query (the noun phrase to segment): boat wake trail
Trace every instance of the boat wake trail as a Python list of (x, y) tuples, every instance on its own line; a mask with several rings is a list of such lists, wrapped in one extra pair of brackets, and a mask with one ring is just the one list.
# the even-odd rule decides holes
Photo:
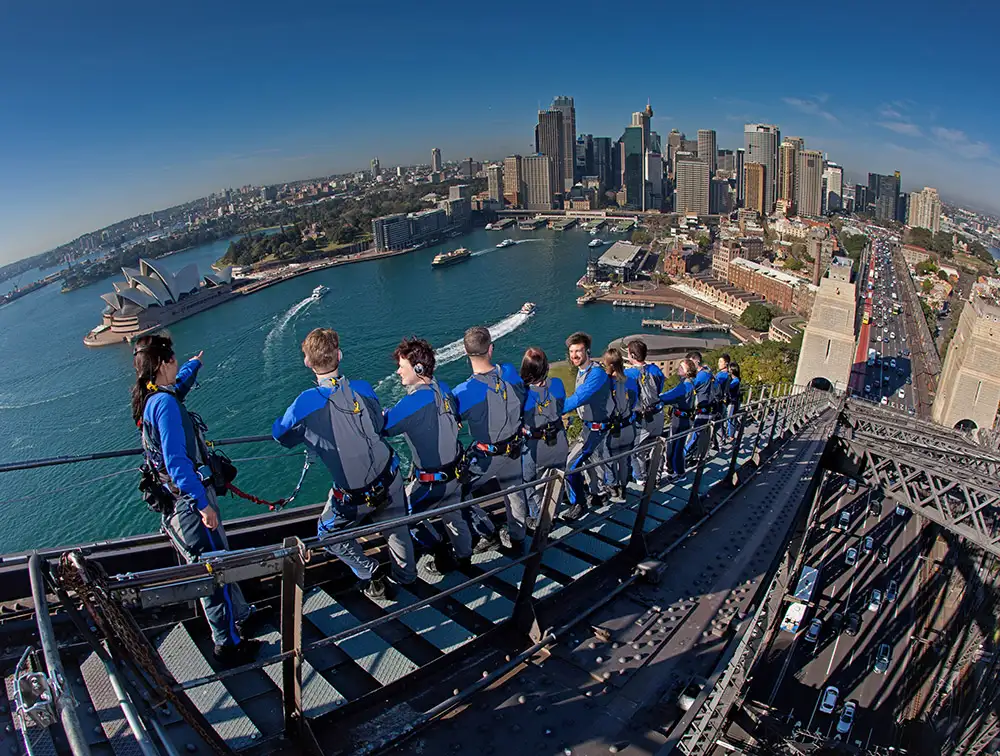
[(295, 304), (279, 318), (275, 325), (268, 333), (264, 341), (264, 349), (265, 357), (268, 357), (275, 342), (282, 334), (293, 318), (308, 307), (312, 302), (317, 301), (311, 296)]
[(469, 257), (478, 257), (487, 254), (497, 248), (494, 247), (489, 247), (484, 249), (475, 251)]
[[(382, 404), (386, 408), (399, 401), (405, 393), (398, 376), (394, 372), (380, 380), (375, 386), (375, 390)], [(517, 312), (490, 326), (489, 331), (494, 342), (518, 329), (530, 319), (531, 315), (521, 312)], [(436, 350), (435, 354), (437, 367), (455, 362), (465, 357), (464, 340), (458, 339)]]

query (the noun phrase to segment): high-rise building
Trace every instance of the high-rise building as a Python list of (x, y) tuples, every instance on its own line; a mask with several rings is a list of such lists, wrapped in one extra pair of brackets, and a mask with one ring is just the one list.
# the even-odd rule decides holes
[(431, 167), (431, 171), (437, 173), (441, 172), (443, 170), (443, 166), (441, 152), (440, 148), (432, 148)]
[(676, 129), (672, 129), (667, 138), (667, 159), (669, 172), (672, 176), (676, 157), (676, 153), (680, 151), (680, 146), (685, 137), (684, 134)]
[(639, 126), (642, 130), (643, 149), (648, 149), (650, 144), (651, 124), (651, 120), (653, 116), (653, 112), (651, 107), (648, 103), (644, 110), (635, 112), (632, 115), (631, 126)]
[(621, 156), (621, 186), (625, 192), (625, 207), (636, 210), (644, 210), (646, 197), (645, 188), (645, 171), (643, 127), (639, 125), (626, 127), (620, 142)]
[(854, 188), (854, 212), (858, 213), (867, 212), (869, 204), (872, 202), (868, 185), (856, 184)]
[(736, 169), (736, 157), (734, 151), (722, 149), (717, 151), (717, 170), (724, 171), (730, 174), (734, 174)]
[(899, 191), (899, 183), (896, 175), (878, 175), (878, 189), (875, 204), (875, 215), (877, 219), (887, 221), (896, 220)]
[(761, 164), (764, 169), (764, 213), (770, 213), (777, 197), (777, 181), (778, 149), (780, 141), (780, 130), (777, 125), (761, 124), (746, 124), (744, 128), (744, 135), (746, 154), (746, 161)]
[(592, 170), (593, 174), (598, 176), (604, 189), (617, 189), (616, 182), (613, 178), (613, 163), (612, 148), (613, 140), (608, 137), (595, 137), (593, 141), (593, 165)]
[(537, 124), (535, 131), (535, 139), (536, 153), (551, 156), (555, 173), (555, 182), (553, 186), (560, 194), (564, 189), (564, 157), (565, 141), (563, 115), (562, 110), (539, 111)]
[(589, 134), (584, 134), (577, 137), (576, 143), (575, 164), (575, 176), (582, 178), (583, 176), (594, 175), (594, 155), (593, 136)]
[(475, 161), (470, 156), (461, 162), (460, 167), (460, 174), (466, 178), (472, 178), (475, 174), (477, 172), (475, 168)]
[(746, 161), (744, 173), (745, 200), (744, 207), (755, 211), (761, 215), (765, 214), (764, 208), (766, 201), (766, 167), (759, 163)]
[(649, 210), (661, 210), (663, 206), (663, 164), (662, 157), (658, 152), (646, 151), (645, 158), (645, 171), (647, 198), (644, 209)]
[(904, 224), (907, 222), (909, 210), (909, 194), (902, 192), (898, 196), (897, 201), (897, 205), (895, 217), (896, 221)]
[(552, 210), (553, 206), (554, 187), (557, 186), (556, 179), (558, 172), (554, 159), (548, 155), (525, 156), (522, 160), (523, 175), (526, 188), (526, 198), (524, 204), (525, 209), (532, 210)]
[(737, 185), (737, 207), (744, 207), (746, 198), (745, 165), (745, 150), (741, 148), (736, 150), (735, 161), (735, 170)]
[(504, 197), (509, 204), (514, 207), (522, 207), (526, 200), (526, 191), (522, 165), (522, 158), (519, 154), (505, 157), (503, 174), (504, 178)]
[(576, 129), (574, 97), (559, 96), (554, 99), (551, 109), (562, 113), (562, 164), (561, 173), (563, 182), (560, 190), (567, 191), (571, 190), (576, 181), (575, 164)]
[(868, 194), (869, 200), (873, 205), (878, 198), (880, 185), (881, 175), (876, 173), (868, 173)]
[(926, 187), (918, 192), (911, 192), (909, 196), (909, 211), (907, 224), (912, 227), (925, 228), (936, 234), (940, 229), (940, 218), (942, 205), (937, 189)]
[(372, 178), (376, 178), (380, 176), (381, 172), (380, 163), (378, 157), (376, 157), (371, 160), (371, 170)]
[(959, 316), (958, 325), (947, 352), (932, 409), (932, 420), (948, 427), (979, 428), (991, 429), (995, 427), (1000, 396), (1000, 372), (996, 369), (1000, 362), (1000, 303), (974, 294)]
[(823, 210), (824, 214), (833, 212), (842, 209), (843, 205), (844, 186), (843, 185), (843, 171), (842, 167), (832, 162), (826, 162), (823, 175), (825, 187), (823, 196), (824, 204)]
[(502, 209), (504, 202), (504, 193), (503, 166), (500, 164), (494, 164), (487, 167), (488, 189), (488, 193), (489, 199), (499, 203)]
[(712, 176), (710, 186), (710, 197), (709, 210), (711, 214), (721, 214), (725, 215), (731, 213), (734, 205), (732, 197), (732, 189), (729, 179)]
[(410, 242), (410, 226), (405, 212), (373, 219), (372, 224), (375, 247), (379, 251), (405, 248)]
[(674, 211), (679, 213), (694, 212), (700, 215), (708, 215), (710, 208), (710, 176), (708, 164), (690, 154), (678, 153), (675, 174)]
[(698, 151), (698, 158), (709, 165), (710, 175), (714, 175), (717, 169), (717, 151), (716, 134), (715, 130), (705, 129), (699, 129), (697, 133)]
[(804, 146), (801, 139), (795, 138), (787, 138), (782, 141), (779, 150), (779, 170), (778, 193), (777, 198), (788, 201), (794, 206), (796, 195), (798, 156)]
[(798, 193), (795, 204), (799, 215), (811, 217), (819, 217), (822, 213), (822, 192), (823, 156), (820, 151), (812, 150), (800, 150), (797, 170), (798, 176)]

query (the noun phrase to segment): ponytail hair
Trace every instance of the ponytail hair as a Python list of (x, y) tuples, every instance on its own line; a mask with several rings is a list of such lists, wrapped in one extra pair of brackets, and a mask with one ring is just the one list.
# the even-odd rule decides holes
[(608, 375), (621, 380), (625, 380), (624, 369), (624, 359), (621, 351), (615, 347), (611, 347), (604, 354), (602, 360), (604, 368)]
[(145, 335), (136, 340), (133, 351), (133, 363), (136, 375), (136, 380), (131, 390), (131, 407), (133, 419), (138, 426), (141, 422), (146, 400), (154, 390), (150, 388), (150, 384), (154, 384), (156, 376), (161, 366), (171, 361), (174, 356), (171, 337), (163, 335)]

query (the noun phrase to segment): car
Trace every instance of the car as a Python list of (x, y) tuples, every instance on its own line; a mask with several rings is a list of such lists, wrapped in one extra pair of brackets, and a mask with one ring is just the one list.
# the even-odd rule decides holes
[(891, 339), (895, 339), (895, 334), (894, 332), (890, 332), (890, 337)]
[(834, 686), (828, 686), (821, 695), (819, 707), (820, 713), (827, 714), (833, 713), (836, 707), (837, 700), (839, 695), (839, 690)]
[(845, 553), (845, 564), (848, 566), (852, 566), (856, 563), (858, 554), (857, 549), (853, 547), (849, 547)]
[(884, 674), (888, 669), (891, 662), (892, 654), (891, 644), (885, 643), (880, 644), (876, 653), (875, 660), (873, 667), (873, 671), (877, 674)]
[(889, 558), (889, 546), (883, 543), (878, 550), (878, 560), (883, 564), (888, 562)]
[(904, 505), (898, 504), (895, 509), (895, 515), (900, 518), (904, 518), (908, 515), (909, 511)]
[(869, 394), (871, 393), (872, 388), (870, 384), (866, 384), (864, 388), (864, 393)]
[(888, 332), (888, 326), (883, 326), (883, 332)]
[(880, 401), (881, 406), (882, 405), (887, 405), (888, 403), (888, 398), (884, 396), (883, 396)]
[(883, 339), (883, 343), (888, 343), (889, 340), (888, 337), (884, 336)]
[(911, 353), (909, 349), (904, 349), (902, 352), (902, 356), (907, 358), (910, 357)]
[(866, 553), (870, 553), (874, 548), (874, 540), (872, 536), (865, 536), (863, 543), (863, 549)]
[(697, 678), (691, 680), (678, 696), (677, 702), (678, 706), (681, 710), (686, 712), (692, 707), (705, 686), (705, 682)]
[(897, 397), (900, 399), (905, 399), (905, 393), (904, 389), (900, 388), (897, 393)]
[(838, 523), (839, 527), (844, 528), (848, 527), (850, 525), (851, 517), (851, 512), (849, 508), (842, 511), (840, 515)]
[(829, 621), (829, 630), (833, 635), (839, 632), (843, 626), (844, 622), (844, 616), (842, 612), (835, 612)]
[(811, 623), (808, 630), (804, 638), (805, 642), (810, 643), (816, 643), (819, 639), (822, 630), (823, 622), (818, 618), (814, 618)]
[(868, 510), (870, 515), (877, 517), (881, 516), (881, 504), (877, 501), (870, 501)]
[(870, 601), (866, 610), (877, 613), (879, 611), (882, 601), (882, 591), (876, 588), (872, 590)]
[(847, 491), (852, 494), (856, 493), (858, 489), (858, 481), (853, 478), (849, 478), (847, 484)]
[(881, 382), (880, 379), (875, 379), (874, 381), (874, 385), (877, 389), (878, 388), (881, 386)]
[(898, 594), (898, 582), (895, 580), (890, 580), (888, 584), (886, 591), (885, 598), (886, 602), (892, 602), (897, 598)]
[(912, 383), (912, 378), (909, 376), (907, 376), (905, 380), (905, 382), (907, 385), (911, 385)]
[(853, 725), (857, 707), (857, 701), (848, 701), (844, 706), (837, 724), (836, 730), (839, 735), (847, 735), (850, 731)]
[(893, 357), (891, 360), (890, 358), (890, 367), (895, 368), (896, 368), (896, 361)]

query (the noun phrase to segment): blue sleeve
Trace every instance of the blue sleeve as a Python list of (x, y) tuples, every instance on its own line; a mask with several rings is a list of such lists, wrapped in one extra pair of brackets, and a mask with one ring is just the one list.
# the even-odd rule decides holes
[(458, 385), (454, 391), (454, 395), (458, 408), (458, 414), (460, 419), (466, 418), (468, 414), (474, 406), (485, 400), (485, 384), (477, 380), (469, 379)]
[(657, 390), (658, 392), (662, 391), (662, 388), (665, 381), (665, 375), (659, 367), (655, 365), (650, 365), (649, 372), (654, 378), (656, 382)]
[(590, 401), (599, 389), (604, 387), (608, 380), (608, 377), (604, 370), (599, 367), (595, 367), (588, 372), (584, 382), (581, 386), (577, 387), (573, 394), (567, 398), (563, 409), (564, 413), (572, 412)]
[(696, 388), (713, 379), (710, 373), (704, 370), (699, 370), (693, 380), (693, 384), (695, 388)]
[(202, 361), (193, 359), (185, 362), (178, 370), (174, 386), (174, 391), (178, 398), (183, 400), (194, 384), (198, 372), (202, 365)]
[(624, 370), (625, 377), (629, 378), (633, 378), (638, 381), (641, 373), (640, 368), (636, 367), (629, 367)]
[(673, 403), (685, 397), (693, 391), (693, 384), (688, 381), (681, 381), (679, 384), (670, 390), (660, 395), (660, 400), (666, 403)]
[(422, 390), (405, 396), (394, 407), (384, 412), (384, 427), (381, 433), (386, 436), (395, 436), (405, 433), (410, 421), (417, 410), (426, 405), (429, 401), (433, 401), (434, 395), (432, 391)]
[(286, 448), (291, 448), (305, 441), (305, 418), (310, 414), (325, 405), (330, 392), (321, 388), (316, 388), (304, 392), (289, 406), (284, 415), (273, 423), (272, 430), (272, 437)]
[(550, 382), (550, 394), (552, 398), (556, 403), (558, 414), (561, 415), (566, 412), (565, 408), (566, 396), (565, 388), (563, 382), (558, 378), (552, 378)]
[(536, 398), (537, 394), (529, 385), (526, 397), (524, 409), (525, 415), (531, 412), (535, 409), (537, 402)]
[(514, 366), (508, 363), (502, 363), (500, 366), (500, 374), (503, 379), (515, 386), (523, 387), (524, 385), (523, 380)]
[(199, 510), (205, 509), (209, 503), (204, 486), (196, 471), (194, 463), (187, 454), (186, 439), (179, 405), (175, 398), (167, 394), (160, 393), (154, 396), (155, 403), (152, 409), (152, 418), (157, 428), (164, 464), (171, 480), (183, 494), (190, 496), (196, 501)]
[(715, 383), (719, 386), (724, 385), (722, 384), (728, 380), (728, 371), (720, 371), (715, 377)]

